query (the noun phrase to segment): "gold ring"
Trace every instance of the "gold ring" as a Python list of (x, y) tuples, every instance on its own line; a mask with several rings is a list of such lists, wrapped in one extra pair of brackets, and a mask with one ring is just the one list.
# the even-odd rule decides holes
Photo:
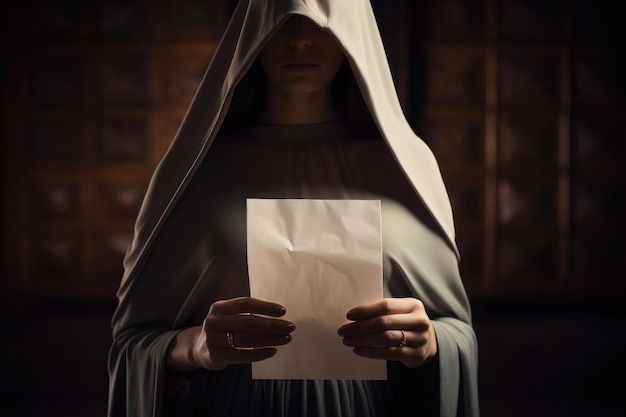
[(406, 346), (407, 346), (405, 335), (405, 334), (404, 330), (400, 330), (402, 334), (402, 339), (399, 345), (400, 348)]
[(226, 334), (228, 342), (229, 347), (233, 349), (237, 349), (236, 346), (234, 342), (234, 338), (232, 332), (228, 331)]

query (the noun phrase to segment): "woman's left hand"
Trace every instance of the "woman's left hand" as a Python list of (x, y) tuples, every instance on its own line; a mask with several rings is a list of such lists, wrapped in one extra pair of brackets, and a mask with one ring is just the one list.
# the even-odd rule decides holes
[(343, 325), (338, 330), (339, 335), (343, 337), (344, 345), (352, 347), (355, 354), (368, 358), (399, 361), (408, 367), (418, 367), (431, 361), (437, 355), (437, 344), (435, 332), (422, 302), (414, 298), (386, 298), (370, 304), (358, 306), (352, 309), (347, 314), (347, 318), (352, 321)]

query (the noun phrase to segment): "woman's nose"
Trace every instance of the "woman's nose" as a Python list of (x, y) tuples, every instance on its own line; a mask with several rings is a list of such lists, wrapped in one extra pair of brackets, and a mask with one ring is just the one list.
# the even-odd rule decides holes
[(292, 16), (287, 23), (289, 26), (289, 45), (296, 48), (303, 48), (310, 47), (313, 43), (314, 36), (316, 28), (315, 24), (302, 16)]

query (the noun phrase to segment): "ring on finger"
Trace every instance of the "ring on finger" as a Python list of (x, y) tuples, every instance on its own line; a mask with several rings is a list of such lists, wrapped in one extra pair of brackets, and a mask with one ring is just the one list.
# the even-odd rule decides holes
[(407, 346), (405, 334), (405, 332), (404, 330), (400, 330), (402, 335), (402, 339), (398, 347), (403, 348), (401, 347)]
[(225, 333), (227, 334), (226, 335), (229, 347), (232, 349), (237, 349), (236, 344), (235, 346), (234, 340), (233, 333), (229, 331)]

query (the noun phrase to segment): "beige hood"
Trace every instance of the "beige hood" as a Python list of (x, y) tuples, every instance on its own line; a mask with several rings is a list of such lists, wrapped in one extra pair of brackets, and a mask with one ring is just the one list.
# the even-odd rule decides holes
[(292, 14), (305, 16), (334, 35), (347, 57), (365, 102), (377, 127), (418, 195), (441, 228), (453, 250), (457, 253), (453, 220), (449, 200), (436, 160), (428, 147), (412, 130), (405, 118), (396, 93), (383, 45), (370, 3), (365, 0), (243, 0), (239, 3), (172, 144), (153, 176), (135, 226), (135, 236), (124, 261), (125, 271), (119, 295), (126, 291), (134, 273), (155, 236), (213, 142), (228, 110), (234, 89), (253, 63), (264, 44)]

